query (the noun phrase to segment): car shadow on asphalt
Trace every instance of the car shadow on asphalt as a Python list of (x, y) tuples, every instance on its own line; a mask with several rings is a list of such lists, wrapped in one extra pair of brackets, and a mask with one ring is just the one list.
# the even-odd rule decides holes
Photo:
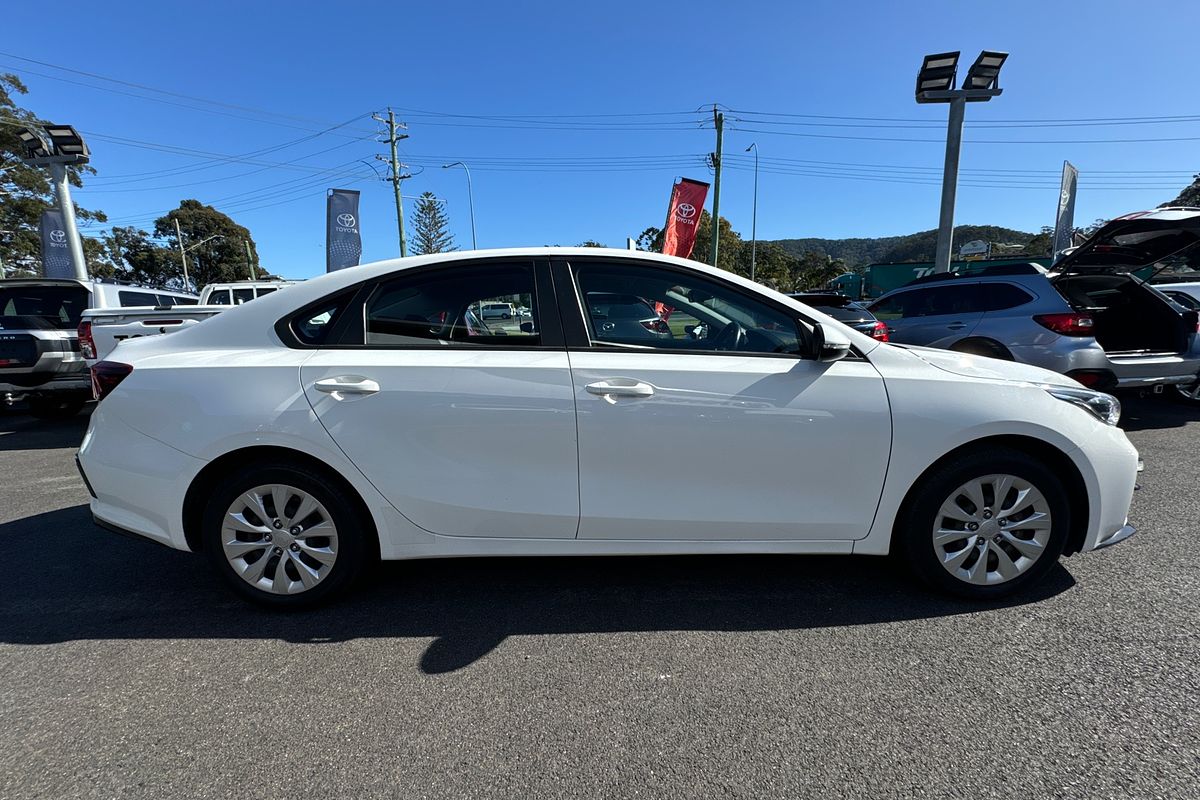
[(1120, 427), (1127, 431), (1153, 430), (1182, 427), (1190, 423), (1200, 421), (1200, 403), (1190, 404), (1175, 400), (1172, 396), (1154, 395), (1140, 396), (1136, 394), (1122, 393), (1119, 397), (1122, 404), (1122, 416)]
[(484, 657), (509, 636), (682, 630), (723, 631), (797, 630), (882, 623), (966, 614), (1040, 601), (1069, 589), (1075, 581), (1060, 563), (1031, 590), (1002, 602), (968, 603), (934, 593), (911, 581), (887, 559), (840, 556), (738, 556), (444, 559), (381, 564), (356, 590), (327, 606), (310, 611), (286, 613), (263, 610), (235, 598), (201, 558), (95, 528), (85, 504), (0, 524), (0, 643), (41, 644), (78, 640), (217, 639), (262, 639), (308, 644), (370, 638), (434, 637), (420, 659), (419, 668), (429, 674), (457, 671)]
[(77, 448), (80, 444), (87, 428), (93, 404), (89, 404), (77, 415), (65, 420), (42, 420), (14, 410), (0, 410), (0, 452), (8, 452), (18, 450), (35, 450), (69, 448)]

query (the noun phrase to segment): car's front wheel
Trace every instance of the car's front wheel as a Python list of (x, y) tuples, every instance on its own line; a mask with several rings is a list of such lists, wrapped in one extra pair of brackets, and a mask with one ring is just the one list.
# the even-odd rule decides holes
[(351, 583), (367, 561), (369, 528), (353, 500), (335, 483), (306, 469), (282, 464), (248, 465), (225, 480), (213, 492), (203, 512), (202, 531), (204, 548), (213, 566), (240, 595), (254, 602), (278, 608), (304, 607), (322, 601)]
[(1064, 548), (1070, 524), (1070, 509), (1062, 481), (1045, 464), (1022, 452), (1005, 448), (968, 453), (945, 464), (924, 478), (904, 511), (896, 531), (897, 547), (914, 572), (927, 582), (945, 591), (972, 599), (992, 599), (1017, 591), (1038, 579), (1056, 563)]

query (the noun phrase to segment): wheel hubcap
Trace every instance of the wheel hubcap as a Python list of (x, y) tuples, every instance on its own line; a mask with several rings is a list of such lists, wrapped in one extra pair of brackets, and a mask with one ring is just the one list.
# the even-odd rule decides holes
[(222, 526), (222, 545), (226, 559), (240, 577), (256, 588), (274, 594), (296, 594), (313, 588), (328, 576), (337, 558), (338, 541), (336, 526), (324, 506), (308, 493), (288, 485), (273, 484), (255, 487), (236, 499), (225, 514)]
[(966, 583), (986, 585), (1006, 582), (1025, 572), (1042, 556), (1052, 531), (1052, 518), (1048, 503), (1043, 494), (1028, 481), (1013, 475), (997, 474), (984, 476), (964, 483), (948, 496), (939, 510), (932, 531), (933, 546), (941, 564), (954, 577)]

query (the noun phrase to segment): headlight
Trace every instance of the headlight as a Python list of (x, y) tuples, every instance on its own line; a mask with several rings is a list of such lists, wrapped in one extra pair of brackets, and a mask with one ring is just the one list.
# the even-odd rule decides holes
[(1058, 399), (1078, 406), (1088, 411), (1099, 420), (1109, 425), (1116, 426), (1120, 420), (1121, 410), (1121, 405), (1118, 399), (1111, 395), (1105, 393), (1082, 389), (1052, 386), (1043, 386), (1044, 390), (1049, 394)]

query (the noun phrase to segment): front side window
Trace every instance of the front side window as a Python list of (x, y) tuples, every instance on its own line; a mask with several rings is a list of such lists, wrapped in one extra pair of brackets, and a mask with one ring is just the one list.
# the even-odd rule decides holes
[(792, 315), (713, 280), (658, 267), (582, 263), (576, 266), (576, 282), (592, 346), (674, 349), (701, 352), (727, 352), (797, 354), (804, 351), (807, 332)]
[[(420, 347), (449, 345), (527, 347), (542, 344), (533, 269), (527, 265), (514, 264), (482, 268), (460, 268), (404, 275), (380, 284), (367, 301), (365, 312), (365, 339), (367, 345)], [(515, 313), (518, 306), (530, 309), (529, 315)]]
[(239, 288), (233, 290), (233, 305), (240, 305), (255, 299), (254, 289), (252, 288)]
[(206, 304), (213, 305), (230, 305), (231, 303), (230, 290), (226, 289), (212, 291)]

